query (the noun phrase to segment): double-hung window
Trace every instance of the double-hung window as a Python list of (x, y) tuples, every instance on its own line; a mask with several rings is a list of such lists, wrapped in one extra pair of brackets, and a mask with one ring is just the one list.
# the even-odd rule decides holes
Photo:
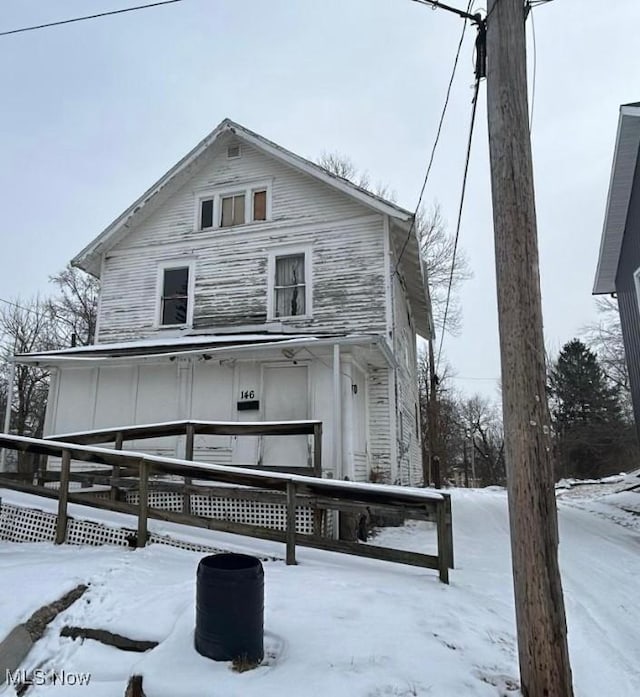
[(272, 319), (311, 316), (311, 284), (310, 271), (311, 253), (310, 249), (284, 249), (280, 251), (276, 250), (270, 254), (269, 273), (269, 318)]
[(198, 201), (197, 224), (199, 230), (231, 227), (256, 222), (266, 221), (270, 219), (270, 186), (263, 184), (257, 186), (249, 185), (230, 191), (223, 191), (200, 197)]
[(158, 326), (164, 327), (171, 326), (183, 326), (191, 323), (193, 297), (193, 267), (191, 263), (183, 264), (162, 264), (159, 270), (159, 299)]
[(274, 306), (276, 317), (283, 317), (305, 315), (306, 311), (305, 297), (306, 293), (305, 272), (304, 254), (294, 254), (296, 255), (278, 256), (275, 260)]

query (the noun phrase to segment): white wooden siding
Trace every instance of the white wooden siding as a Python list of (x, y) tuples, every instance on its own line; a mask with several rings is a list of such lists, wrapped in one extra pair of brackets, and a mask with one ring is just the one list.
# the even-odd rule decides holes
[(406, 292), (400, 276), (394, 274), (393, 285), (393, 317), (394, 323), (393, 340), (394, 352), (399, 366), (396, 370), (397, 392), (397, 429), (398, 451), (398, 473), (401, 485), (422, 485), (421, 444), (419, 427), (416, 423), (416, 409), (419, 403), (418, 390), (416, 335)]
[(369, 418), (368, 428), (369, 432), (369, 454), (371, 470), (379, 480), (388, 483), (392, 483), (391, 448), (391, 439), (396, 437), (390, 431), (391, 418), (389, 396), (389, 368), (375, 368), (369, 367), (367, 391), (369, 406), (368, 410)]
[[(385, 312), (384, 237), (383, 216), (353, 201), (349, 197), (294, 170), (248, 146), (243, 146), (241, 159), (228, 160), (223, 152), (208, 159), (190, 181), (154, 211), (112, 249), (104, 260), (98, 341), (103, 342), (140, 338), (156, 333), (153, 326), (158, 264), (167, 259), (195, 258), (195, 292), (194, 327), (202, 328), (265, 323), (267, 319), (267, 262), (269, 250), (279, 245), (302, 244), (312, 246), (313, 316), (310, 320), (290, 319), (283, 321), (288, 326), (323, 331), (384, 333), (386, 321)], [(268, 179), (272, 182), (272, 220), (235, 227), (200, 231), (195, 230), (197, 193), (207, 188), (253, 180)]]
[(364, 482), (369, 481), (369, 477), (368, 462), (366, 454), (362, 453), (354, 453), (354, 480), (357, 481)]

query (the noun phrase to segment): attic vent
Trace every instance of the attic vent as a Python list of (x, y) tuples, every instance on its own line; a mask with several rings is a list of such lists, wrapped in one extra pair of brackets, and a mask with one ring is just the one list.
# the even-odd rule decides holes
[(229, 159), (240, 158), (241, 154), (240, 144), (235, 144), (228, 146), (227, 151), (227, 158)]

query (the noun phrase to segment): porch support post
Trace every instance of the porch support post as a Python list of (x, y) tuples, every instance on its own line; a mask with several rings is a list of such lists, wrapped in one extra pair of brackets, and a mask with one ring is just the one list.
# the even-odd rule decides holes
[[(15, 378), (15, 363), (13, 359), (10, 359), (9, 366), (9, 370), (7, 390), (7, 398), (5, 415), (2, 433), (4, 434), (8, 434), (10, 430), (11, 411), (13, 398), (13, 390)], [(2, 448), (0, 452), (0, 472), (4, 472), (6, 465), (6, 449)]]
[(341, 371), (340, 348), (340, 344), (334, 344), (333, 349), (333, 390), (334, 418), (333, 429), (334, 433), (333, 442), (334, 470), (337, 478), (342, 480), (343, 474), (342, 449), (342, 410), (341, 387)]

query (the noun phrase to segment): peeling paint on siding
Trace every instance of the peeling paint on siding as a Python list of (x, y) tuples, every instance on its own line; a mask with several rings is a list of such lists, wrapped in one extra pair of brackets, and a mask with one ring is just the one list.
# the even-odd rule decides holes
[(389, 369), (369, 367), (368, 376), (369, 420), (369, 448), (371, 469), (382, 482), (391, 483), (391, 447), (389, 389)]
[[(385, 320), (383, 215), (375, 214), (342, 194), (246, 146), (239, 160), (228, 160), (220, 154), (209, 160), (194, 177), (119, 243), (105, 259), (101, 303), (99, 342), (107, 342), (147, 337), (153, 334), (156, 304), (156, 269), (160, 261), (188, 255), (196, 258), (194, 328), (201, 328), (264, 323), (267, 311), (267, 260), (269, 248), (279, 244), (312, 245), (313, 319), (284, 319), (286, 326), (322, 332), (349, 332), (384, 333)], [(273, 221), (199, 233), (194, 231), (196, 191), (234, 181), (242, 182), (260, 178), (273, 181)]]

